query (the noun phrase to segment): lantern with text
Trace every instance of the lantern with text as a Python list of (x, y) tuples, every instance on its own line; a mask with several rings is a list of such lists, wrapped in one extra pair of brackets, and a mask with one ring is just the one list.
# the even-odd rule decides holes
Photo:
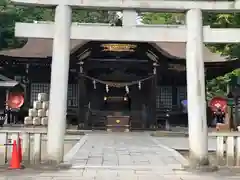
[(210, 102), (210, 107), (213, 112), (219, 111), (217, 110), (219, 109), (223, 112), (227, 111), (226, 110), (227, 104), (227, 100), (225, 98), (219, 97), (214, 97)]
[(9, 93), (7, 103), (8, 107), (12, 109), (17, 109), (21, 108), (24, 103), (24, 97), (23, 93), (18, 93), (14, 92), (16, 93)]

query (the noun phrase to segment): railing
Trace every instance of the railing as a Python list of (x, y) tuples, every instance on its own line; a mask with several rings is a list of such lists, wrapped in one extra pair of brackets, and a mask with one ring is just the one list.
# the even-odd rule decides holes
[(213, 132), (208, 134), (210, 135), (208, 136), (215, 137), (216, 137), (216, 156), (217, 164), (221, 166), (225, 165), (228, 166), (240, 166), (240, 132)]
[[(7, 130), (0, 130), (0, 164), (3, 165), (8, 163), (11, 158), (12, 148), (12, 144), (15, 139), (18, 143), (18, 137), (20, 137), (21, 141), (23, 157), (23, 160), (24, 164), (38, 164), (47, 160), (47, 129), (39, 128), (34, 128), (32, 129)], [(80, 136), (66, 135), (64, 141), (75, 141), (79, 140)], [(70, 148), (64, 148), (64, 150), (69, 150), (72, 148), (68, 149)], [(70, 146), (70, 142), (69, 145)]]

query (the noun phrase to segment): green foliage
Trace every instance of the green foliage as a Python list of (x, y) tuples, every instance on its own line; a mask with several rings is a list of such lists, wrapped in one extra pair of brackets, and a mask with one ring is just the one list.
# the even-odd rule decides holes
[(228, 92), (228, 86), (234, 77), (239, 77), (240, 75), (240, 69), (237, 69), (232, 72), (228, 73), (223, 76), (218, 77), (209, 81), (208, 80), (206, 85), (207, 91), (207, 98), (208, 100), (215, 96), (221, 96), (226, 97)]
[(1, 23), (0, 30), (0, 49), (12, 48), (16, 48), (21, 46), (24, 42), (23, 40), (15, 38), (14, 36), (14, 32), (15, 22), (33, 22), (34, 20), (38, 21), (45, 20), (52, 20), (53, 18), (53, 11), (50, 9), (39, 8), (27, 7), (18, 7), (14, 5), (8, 0), (0, 0), (0, 25)]
[[(211, 27), (218, 28), (240, 28), (240, 13), (223, 14), (205, 13), (204, 16), (204, 24), (206, 25), (210, 25)], [(212, 44), (208, 47), (214, 52), (217, 52), (223, 55), (227, 55), (232, 57), (236, 57), (239, 58), (240, 56), (240, 44)]]
[[(204, 15), (204, 24), (209, 25), (212, 27), (217, 28), (240, 28), (240, 14), (238, 13), (224, 14), (217, 14), (209, 13)], [(237, 76), (240, 76), (240, 69), (237, 69), (232, 72), (228, 73), (223, 76), (218, 77), (210, 81), (208, 81), (206, 86), (207, 88), (207, 95), (208, 99), (212, 98), (214, 96), (226, 96), (227, 94), (227, 87), (232, 79)], [(212, 44), (207, 46), (214, 52), (218, 52), (222, 55), (228, 56), (232, 58), (240, 58), (240, 44)]]
[(116, 16), (116, 13), (110, 13), (110, 16), (108, 12), (109, 11), (101, 11), (103, 10), (95, 11), (78, 10), (74, 10), (73, 13), (73, 22), (88, 23), (109, 23), (111, 21), (110, 17), (113, 18)]
[(180, 24), (184, 23), (185, 16), (183, 15), (185, 14), (177, 13), (143, 13), (142, 16), (142, 23), (147, 24)]

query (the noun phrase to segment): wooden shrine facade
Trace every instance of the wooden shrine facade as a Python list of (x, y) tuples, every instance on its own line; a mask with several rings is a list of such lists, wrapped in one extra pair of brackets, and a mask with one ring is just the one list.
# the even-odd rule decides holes
[[(127, 114), (132, 117), (132, 124), (133, 128), (148, 128), (155, 124), (158, 116), (159, 111), (163, 109), (167, 111), (180, 111), (180, 101), (186, 99), (187, 92), (186, 87), (186, 70), (185, 43), (140, 43), (118, 42), (101, 42), (95, 41), (85, 42), (77, 40), (71, 40), (71, 55), (69, 75), (68, 98), (68, 114), (71, 120), (86, 128), (99, 127), (103, 127), (106, 120), (106, 116), (118, 113)], [(29, 39), (24, 48), (10, 50), (1, 52), (1, 74), (25, 84), (27, 94), (25, 102), (26, 106), (31, 106), (38, 93), (49, 93), (50, 85), (52, 41), (44, 39)], [(224, 74), (240, 66), (238, 60), (232, 60), (226, 61), (226, 59), (216, 54), (211, 53), (206, 47), (204, 50), (205, 68), (206, 79), (210, 79)], [(124, 102), (126, 97), (128, 103)], [(122, 100), (115, 100), (118, 98)]]

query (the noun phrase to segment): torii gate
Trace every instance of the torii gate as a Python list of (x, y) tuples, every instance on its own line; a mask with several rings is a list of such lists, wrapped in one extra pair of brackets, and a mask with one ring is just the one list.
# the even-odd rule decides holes
[[(37, 24), (29, 23), (16, 23), (15, 35), (19, 37), (44, 38), (49, 38), (53, 39), (53, 49), (51, 79), (50, 100), (50, 107), (48, 131), (48, 152), (49, 160), (59, 163), (63, 160), (63, 149), (66, 120), (66, 109), (68, 80), (70, 49), (70, 39), (114, 41), (155, 42), (186, 42), (187, 76), (188, 109), (189, 129), (189, 145), (192, 165), (208, 165), (208, 145), (206, 115), (205, 84), (204, 70), (203, 47), (203, 43), (235, 43), (240, 42), (240, 34), (238, 29), (217, 29), (203, 28), (202, 19), (202, 11), (210, 11), (227, 12), (240, 11), (240, 2), (219, 1), (195, 1), (183, 0), (179, 1), (147, 0), (109, 0), (105, 1), (95, 0), (12, 0), (13, 2), (23, 5), (28, 5), (56, 7), (55, 16), (55, 21), (51, 24), (41, 23)], [(123, 27), (94, 26), (88, 25), (81, 26), (71, 25), (71, 7), (85, 9), (123, 10)], [(186, 26), (183, 28), (178, 28), (139, 26), (136, 25), (136, 10), (145, 11), (186, 12)]]

